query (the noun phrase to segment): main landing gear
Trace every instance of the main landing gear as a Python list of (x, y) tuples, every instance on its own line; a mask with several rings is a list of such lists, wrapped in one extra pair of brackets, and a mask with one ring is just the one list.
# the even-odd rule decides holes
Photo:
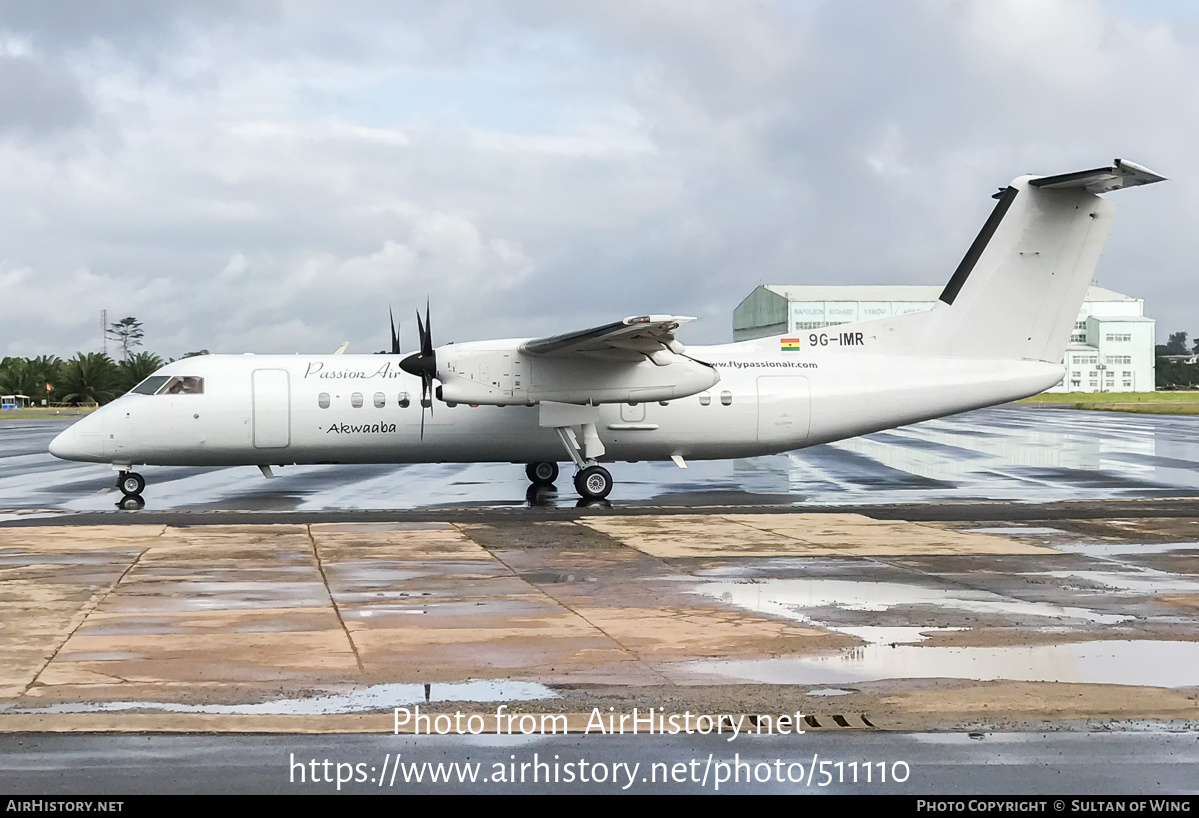
[(142, 494), (146, 484), (145, 480), (140, 474), (130, 471), (119, 471), (116, 486), (122, 493), (122, 498), (116, 505), (122, 509), (138, 509), (143, 508), (145, 504)]
[[(574, 488), (584, 500), (602, 500), (610, 494), (614, 485), (613, 477), (606, 468), (592, 463), (579, 470), (573, 478)], [(560, 474), (558, 464), (547, 462), (526, 464), (526, 474), (531, 484), (527, 493), (527, 498), (532, 505), (544, 505), (546, 500), (545, 491), (553, 489), (553, 485)], [(557, 494), (551, 491), (551, 495)]]
[(584, 499), (595, 500), (602, 500), (609, 495), (614, 485), (612, 476), (604, 467), (597, 465), (591, 465), (578, 471), (574, 477), (574, 483), (576, 490)]
[(546, 486), (554, 484), (559, 475), (559, 468), (557, 463), (551, 462), (540, 462), (526, 464), (526, 474), (530, 482), (535, 486)]
[[(605, 454), (605, 448), (598, 434), (599, 407), (591, 404), (581, 405), (541, 401), (538, 422), (541, 428), (553, 428), (570, 459), (577, 468), (573, 483), (584, 504), (602, 501), (611, 493), (614, 484), (611, 474), (596, 461)], [(526, 473), (532, 484), (531, 494), (539, 487), (549, 486), (558, 475), (558, 464), (549, 462), (537, 462), (526, 465)]]

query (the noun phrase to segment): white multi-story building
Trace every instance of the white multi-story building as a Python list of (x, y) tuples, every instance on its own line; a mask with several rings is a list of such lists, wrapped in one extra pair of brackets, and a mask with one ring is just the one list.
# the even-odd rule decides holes
[[(1049, 391), (1086, 392), (1109, 391), (1153, 391), (1155, 383), (1155, 320), (1145, 317), (1143, 300), (1091, 285), (1088, 290), (1065, 355), (1066, 375), (1061, 383)], [(913, 286), (815, 286), (759, 285), (733, 312), (734, 341), (825, 327), (931, 309), (943, 291), (941, 287)]]

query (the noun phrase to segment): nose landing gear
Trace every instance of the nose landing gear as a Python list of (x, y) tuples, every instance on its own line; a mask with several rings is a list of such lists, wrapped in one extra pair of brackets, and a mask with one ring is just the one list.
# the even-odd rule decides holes
[(143, 508), (145, 504), (142, 494), (146, 484), (145, 480), (140, 474), (130, 471), (121, 471), (118, 475), (116, 486), (122, 493), (122, 498), (116, 505), (123, 510), (138, 509)]
[(125, 496), (140, 495), (146, 486), (145, 479), (139, 474), (131, 471), (123, 471), (118, 474), (117, 487)]

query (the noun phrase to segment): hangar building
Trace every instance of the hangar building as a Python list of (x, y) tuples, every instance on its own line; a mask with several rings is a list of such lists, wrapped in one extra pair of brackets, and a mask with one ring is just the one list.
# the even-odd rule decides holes
[[(1065, 355), (1066, 377), (1048, 392), (1153, 391), (1155, 384), (1155, 320), (1144, 316), (1143, 300), (1091, 285), (1088, 290)], [(733, 318), (734, 341), (820, 328), (931, 309), (944, 288), (931, 286), (818, 286), (760, 285), (735, 308)]]

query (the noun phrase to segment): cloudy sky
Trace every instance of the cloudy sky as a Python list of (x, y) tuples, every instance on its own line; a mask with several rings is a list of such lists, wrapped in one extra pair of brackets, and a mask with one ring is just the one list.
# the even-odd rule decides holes
[(431, 298), (436, 342), (557, 333), (649, 311), (700, 316), (683, 338), (693, 343), (729, 340), (733, 307), (758, 284), (942, 284), (992, 208), (991, 192), (1018, 174), (1070, 172), (1127, 157), (1168, 176), (1171, 182), (1114, 195), (1120, 210), (1097, 275), (1099, 285), (1144, 298), (1162, 339), (1172, 330), (1199, 331), (1199, 8), (1189, 3), (1019, 0), (852, 2), (709, 0), (390, 2), (0, 2), (0, 355), (69, 354), (100, 348), (100, 310), (144, 321), (146, 348), (168, 357), (201, 348), (224, 352), (330, 351), (346, 339), (360, 353), (385, 347), (388, 304), (402, 320), (404, 349), (415, 346), (414, 308)]

